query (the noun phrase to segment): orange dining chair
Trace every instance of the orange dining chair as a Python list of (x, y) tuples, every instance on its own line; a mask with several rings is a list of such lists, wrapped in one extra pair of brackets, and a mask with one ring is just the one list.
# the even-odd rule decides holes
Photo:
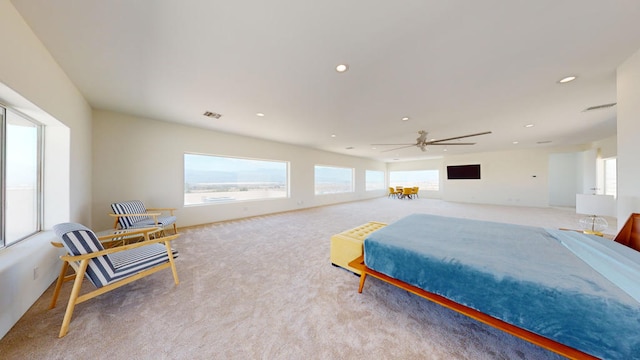
[(412, 188), (403, 188), (402, 191), (402, 198), (409, 197), (407, 198), (412, 199)]

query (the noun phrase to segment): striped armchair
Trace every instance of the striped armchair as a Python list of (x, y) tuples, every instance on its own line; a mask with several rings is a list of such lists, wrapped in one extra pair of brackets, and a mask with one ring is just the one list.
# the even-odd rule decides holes
[[(63, 223), (54, 226), (54, 230), (68, 254), (61, 257), (64, 262), (74, 268), (75, 276), (71, 275), (69, 279), (65, 276), (67, 265), (63, 267), (57, 282), (50, 308), (54, 308), (63, 282), (73, 278), (74, 282), (60, 332), (59, 337), (65, 336), (68, 330), (75, 305), (144, 277), (166, 268), (171, 268), (175, 284), (179, 283), (174, 259), (179, 254), (169, 246), (171, 241), (177, 238), (179, 234), (143, 241), (128, 245), (106, 249), (102, 245), (95, 233), (83, 225), (75, 223)], [(97, 289), (79, 296), (82, 283), (85, 275)]]
[[(122, 202), (112, 203), (111, 206), (113, 213), (109, 215), (115, 218), (114, 224), (114, 228), (120, 227), (122, 229), (127, 229), (149, 227), (165, 227), (173, 225), (174, 234), (177, 234), (176, 219), (174, 215), (175, 208), (146, 208), (142, 201), (138, 200)], [(163, 212), (168, 212), (169, 215), (162, 215)]]

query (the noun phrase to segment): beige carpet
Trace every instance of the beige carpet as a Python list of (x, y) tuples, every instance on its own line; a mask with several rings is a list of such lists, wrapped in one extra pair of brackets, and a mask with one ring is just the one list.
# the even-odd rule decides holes
[[(57, 338), (71, 284), (65, 284), (58, 307), (47, 311), (53, 288), (49, 288), (7, 335), (0, 342), (0, 359), (353, 359), (551, 359), (557, 356), (530, 344), (374, 279), (369, 279), (362, 294), (357, 293), (358, 277), (342, 269), (329, 265), (329, 236), (369, 221), (392, 222), (406, 215), (419, 212), (548, 227), (575, 227), (579, 218), (572, 209), (534, 208), (461, 204), (428, 199), (402, 200), (382, 198), (214, 224), (182, 230), (183, 236), (174, 243), (181, 253), (177, 263), (181, 284), (174, 286), (170, 271), (163, 271), (77, 306), (67, 337)], [(616, 224), (611, 220), (610, 231), (614, 231)], [(85, 281), (84, 290), (93, 286)]]

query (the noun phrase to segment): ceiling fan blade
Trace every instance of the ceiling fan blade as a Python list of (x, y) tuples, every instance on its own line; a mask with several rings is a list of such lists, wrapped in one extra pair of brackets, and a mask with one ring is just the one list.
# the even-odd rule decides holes
[(414, 146), (417, 144), (413, 143), (415, 144), (410, 144), (404, 143), (402, 144), (369, 144), (372, 146), (384, 146), (388, 145), (399, 146), (410, 146), (408, 145)]
[(400, 148), (396, 148), (382, 151), (383, 152), (388, 152), (397, 150), (406, 148), (416, 146), (415, 144), (411, 144), (411, 145), (399, 147)]
[(432, 143), (428, 145), (474, 145), (477, 143)]
[(491, 131), (486, 131), (488, 132), (484, 132), (472, 134), (461, 136), (442, 139), (437, 140), (429, 141), (426, 143), (427, 145), (441, 142), (446, 141), (458, 139), (470, 137), (483, 135), (487, 134), (491, 134)]

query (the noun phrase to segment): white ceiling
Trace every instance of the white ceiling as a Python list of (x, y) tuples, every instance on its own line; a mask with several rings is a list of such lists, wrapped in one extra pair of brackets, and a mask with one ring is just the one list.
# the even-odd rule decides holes
[[(78, 0), (74, 1), (12, 0), (19, 12), (93, 107), (156, 119), (386, 161), (417, 159), (456, 153), (581, 144), (616, 134), (616, 107), (583, 113), (587, 107), (616, 102), (615, 67), (640, 48), (640, 0), (585, 1), (581, 0), (412, 0), (400, 1), (378, 0), (232, 0)], [(478, 142), (471, 146), (429, 146), (425, 153), (415, 147), (389, 152), (380, 151), (394, 147), (371, 147), (371, 143), (413, 143), (420, 129), (428, 130), (430, 140), (486, 131), (494, 133), (464, 140)], [(579, 76), (574, 82), (558, 85), (557, 80), (567, 75)], [(337, 73), (334, 67), (341, 63), (349, 63), (349, 72)], [(221, 113), (220, 120), (202, 116), (205, 111)]]

